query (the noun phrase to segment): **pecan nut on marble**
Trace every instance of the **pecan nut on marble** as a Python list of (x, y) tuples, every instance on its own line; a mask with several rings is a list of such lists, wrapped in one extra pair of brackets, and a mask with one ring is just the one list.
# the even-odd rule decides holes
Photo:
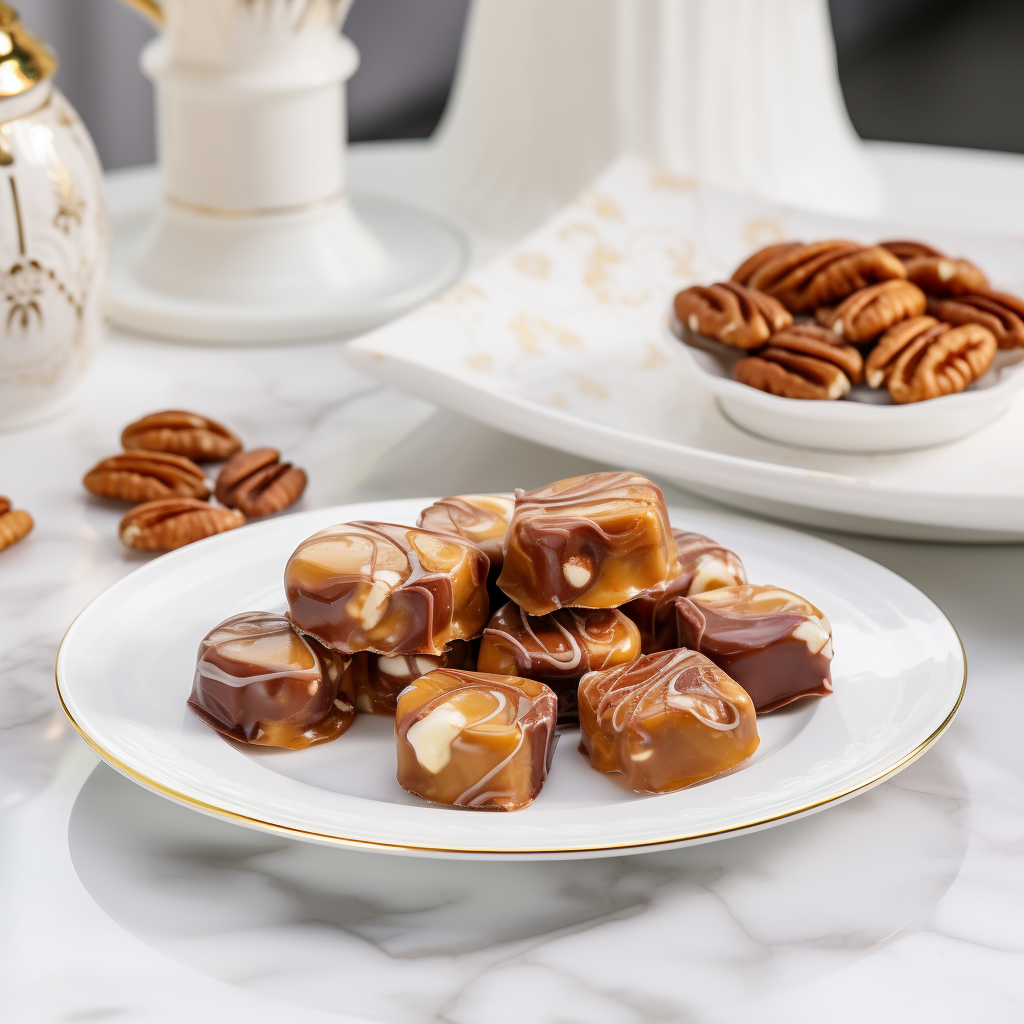
[(127, 450), (141, 449), (161, 451), (184, 456), (197, 461), (219, 461), (228, 458), (242, 448), (241, 440), (224, 426), (204, 416), (185, 411), (171, 410), (151, 414), (129, 425), (122, 433), (122, 445)]
[(222, 468), (216, 482), (215, 495), (218, 501), (230, 508), (237, 508), (250, 518), (269, 515), (287, 508), (300, 498), (306, 487), (307, 477), (304, 471), (280, 460), (280, 453), (271, 447), (236, 453)]
[(754, 753), (760, 743), (753, 704), (745, 690), (711, 661), (694, 650), (674, 650), (646, 655), (630, 664), (588, 674), (581, 680), (578, 693), (581, 730), (580, 750), (596, 771), (622, 774), (627, 787), (638, 792), (666, 792), (681, 789), (736, 767)]
[(871, 341), (887, 329), (902, 320), (923, 314), (927, 304), (925, 293), (916, 285), (906, 280), (892, 279), (858, 290), (834, 307), (821, 307), (815, 312), (818, 322), (849, 342), (859, 344)]
[(127, 547), (138, 550), (161, 551), (172, 550), (245, 524), (245, 517), (240, 511), (216, 507), (195, 499), (170, 498), (151, 501), (137, 506), (128, 512), (121, 521), (119, 528), (120, 539)]
[(212, 630), (200, 644), (189, 707), (202, 721), (225, 736), (239, 742), (298, 750), (333, 740), (346, 731), (356, 718), (351, 694), (342, 688), (348, 658), (297, 632), (285, 617), (264, 612), (250, 612), (231, 617)]
[(949, 257), (932, 247), (913, 241), (895, 240), (879, 244), (903, 261), (909, 280), (931, 295), (943, 296), (987, 291), (989, 287), (988, 279), (981, 269), (966, 259)]
[(989, 330), (995, 336), (999, 349), (1010, 349), (1024, 346), (1024, 300), (1011, 294), (993, 291), (987, 291), (978, 293), (959, 295), (953, 298), (929, 300), (928, 314), (953, 325), (978, 324)]
[(544, 683), (529, 679), (451, 669), (438, 669), (415, 680), (401, 693), (397, 701), (395, 731), (399, 784), (406, 790), (426, 800), (463, 808), (492, 811), (513, 811), (528, 806), (538, 796), (550, 769), (556, 738), (557, 699)]
[(852, 385), (862, 380), (863, 360), (856, 348), (839, 340), (834, 333), (820, 326), (801, 324), (786, 329), (773, 337), (770, 345), (756, 354), (739, 360), (733, 368), (734, 380), (781, 397), (811, 400), (835, 400), (848, 393)]
[(847, 240), (834, 240), (800, 245), (780, 251), (758, 265), (743, 283), (750, 288), (765, 292), (778, 299), (793, 313), (803, 313), (838, 302), (854, 292), (871, 284), (890, 279), (905, 279), (907, 275), (903, 263), (889, 251), (877, 246), (866, 246)]
[(138, 503), (164, 498), (175, 497), (205, 499), (211, 495), (211, 485), (202, 469), (187, 457), (156, 451), (135, 450), (104, 459), (85, 475), (83, 483), (87, 490), (99, 496)]
[(694, 286), (677, 293), (674, 302), (674, 311), (679, 323), (693, 332), (712, 337), (725, 344), (738, 349), (748, 350), (762, 346), (773, 333), (792, 323), (792, 316), (778, 300), (734, 282), (726, 282), (707, 286)]
[(0, 495), (0, 551), (5, 550), (24, 538), (34, 528), (34, 523), (29, 513), (23, 510), (12, 510), (10, 500)]
[(926, 315), (897, 325), (885, 333), (869, 356), (865, 369), (869, 386), (878, 387), (885, 383), (896, 404), (907, 404), (961, 392), (989, 369), (997, 350), (996, 339), (989, 330), (974, 323), (953, 327)]

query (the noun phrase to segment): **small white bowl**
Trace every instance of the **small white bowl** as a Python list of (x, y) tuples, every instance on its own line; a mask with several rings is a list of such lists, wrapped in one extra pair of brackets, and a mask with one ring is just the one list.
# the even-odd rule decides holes
[(663, 326), (671, 349), (694, 376), (715, 395), (724, 414), (738, 426), (771, 440), (805, 448), (864, 453), (890, 452), (935, 446), (958, 440), (986, 426), (1005, 412), (1024, 383), (1024, 348), (998, 352), (991, 369), (962, 393), (900, 406), (892, 401), (887, 391), (857, 384), (842, 400), (805, 400), (780, 397), (732, 380), (734, 362), (748, 354), (687, 330), (671, 314)]

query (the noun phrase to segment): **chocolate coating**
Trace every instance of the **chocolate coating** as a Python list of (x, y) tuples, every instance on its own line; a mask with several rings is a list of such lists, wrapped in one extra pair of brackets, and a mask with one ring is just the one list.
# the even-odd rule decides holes
[(386, 655), (407, 654), (441, 655), (448, 642), (478, 637), (487, 621), (489, 608), (486, 586), (487, 558), (477, 546), (457, 536), (412, 527), (370, 522), (356, 522), (332, 527), (305, 540), (290, 558), (285, 571), (285, 588), (292, 621), (299, 630), (346, 654), (367, 650)]
[(539, 617), (531, 617), (511, 601), (493, 615), (481, 639), (477, 663), (478, 671), (531, 678), (548, 684), (559, 699), (559, 726), (578, 724), (577, 688), (579, 679), (588, 672), (634, 661), (640, 654), (640, 635), (635, 625), (617, 609), (564, 609)]
[(581, 730), (580, 750), (598, 772), (621, 772), (628, 787), (638, 792), (666, 792), (680, 789), (732, 769), (754, 753), (759, 744), (754, 707), (747, 693), (709, 660), (694, 651), (674, 650), (644, 656), (632, 664), (589, 674), (581, 680), (579, 691)]
[(642, 653), (647, 654), (678, 647), (678, 633), (674, 601), (678, 597), (702, 593), (713, 589), (745, 583), (747, 579), (745, 569), (739, 557), (729, 549), (700, 534), (673, 529), (672, 533), (677, 545), (682, 574), (669, 582), (658, 586), (622, 606), (621, 610), (636, 624), (640, 632)]
[(263, 612), (252, 612), (230, 617), (210, 632), (200, 645), (189, 707), (201, 720), (229, 738), (252, 744), (299, 749), (338, 738), (356, 717), (351, 695), (339, 687), (349, 659), (298, 633), (285, 617)]
[(515, 509), (505, 540), (505, 560), (497, 586), (530, 615), (540, 616), (564, 607), (615, 608), (644, 592), (679, 575), (680, 569), (662, 490), (644, 477), (629, 472), (593, 473), (561, 481), (532, 492), (517, 490)]
[(421, 676), (440, 668), (472, 669), (474, 665), (471, 643), (464, 641), (452, 641), (440, 656), (422, 655), (402, 655), (386, 656), (368, 652), (354, 654), (344, 677), (343, 688), (354, 695), (354, 704), (358, 712), (392, 716), (396, 713), (397, 699), (402, 690)]
[(535, 680), (441, 668), (414, 681), (399, 697), (396, 720), (398, 782), (407, 790), (427, 800), (458, 807), (488, 810), (517, 810), (530, 804), (537, 796), (549, 771), (554, 748), (557, 702), (553, 691)]
[(505, 533), (513, 513), (514, 499), (499, 495), (466, 495), (444, 498), (423, 510), (417, 523), (420, 527), (434, 531), (455, 533), (478, 545), (488, 557), (493, 570), (500, 571), (503, 560), (503, 544)]
[(675, 600), (679, 645), (697, 650), (712, 660), (748, 692), (758, 713), (771, 711), (801, 697), (823, 696), (832, 692), (830, 665), (833, 654), (830, 622), (813, 604), (790, 592), (770, 586), (745, 585), (724, 588)]

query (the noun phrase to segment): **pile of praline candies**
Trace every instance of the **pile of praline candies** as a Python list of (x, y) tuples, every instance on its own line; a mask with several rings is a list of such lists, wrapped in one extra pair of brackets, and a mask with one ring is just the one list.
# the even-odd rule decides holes
[(749, 584), (739, 557), (705, 536), (672, 530), (662, 491), (634, 472), (610, 472), (569, 479), (514, 496), (470, 495), (443, 499), (421, 512), (417, 527), (364, 521), (330, 527), (301, 542), (284, 569), (288, 616), (255, 611), (234, 616), (219, 625), (201, 642), (189, 706), (205, 723), (237, 742), (298, 749), (343, 737), (359, 713), (394, 716), (398, 783), (413, 794), (438, 804), (474, 809), (517, 810), (537, 798), (551, 767), (557, 737), (579, 727), (580, 751), (599, 772), (620, 774), (630, 790), (646, 793), (677, 790), (740, 766), (759, 746), (756, 716), (798, 699), (830, 694), (831, 625), (807, 600), (777, 587)]

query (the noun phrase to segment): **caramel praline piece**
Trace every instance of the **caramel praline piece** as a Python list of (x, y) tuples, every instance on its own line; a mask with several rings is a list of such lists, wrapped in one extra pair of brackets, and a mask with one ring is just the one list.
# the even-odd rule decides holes
[(387, 655), (406, 654), (441, 655), (448, 642), (478, 637), (487, 621), (489, 609), (486, 585), (488, 559), (477, 546), (453, 534), (442, 534), (420, 528), (372, 522), (357, 522), (332, 527), (305, 540), (290, 558), (285, 571), (285, 586), (292, 622), (300, 630), (345, 653), (369, 651)]
[(672, 533), (677, 545), (682, 574), (672, 581), (658, 586), (622, 606), (621, 611), (635, 623), (639, 630), (642, 654), (648, 654), (678, 647), (678, 633), (674, 603), (677, 597), (703, 593), (710, 590), (746, 583), (747, 579), (743, 563), (734, 552), (703, 535), (674, 529)]
[(361, 652), (354, 655), (344, 677), (343, 688), (354, 695), (354, 702), (357, 712), (395, 716), (398, 696), (406, 687), (420, 677), (440, 668), (473, 669), (474, 663), (471, 643), (464, 641), (452, 641), (440, 656), (422, 655), (381, 655), (369, 652)]
[(420, 527), (434, 531), (455, 533), (478, 545), (489, 558), (492, 570), (500, 571), (503, 560), (503, 543), (507, 527), (511, 519), (514, 507), (514, 499), (499, 495), (473, 494), (441, 499), (421, 512), (418, 523)]
[(555, 694), (544, 684), (534, 680), (441, 668), (414, 681), (399, 695), (396, 719), (398, 782), (408, 791), (427, 800), (457, 807), (487, 810), (516, 810), (528, 806), (537, 796), (549, 771), (554, 748), (557, 705)]
[(356, 716), (351, 695), (339, 689), (348, 659), (297, 633), (286, 618), (261, 611), (232, 616), (213, 629), (200, 644), (192, 693), (187, 704), (199, 718), (226, 737), (251, 744), (298, 749), (333, 740), (347, 730)]
[(598, 772), (621, 772), (629, 788), (639, 792), (666, 792), (680, 789), (732, 769), (754, 753), (759, 744), (754, 707), (747, 693), (709, 660), (693, 650), (672, 650), (644, 656), (630, 665), (588, 674), (579, 683), (581, 733), (580, 750)]
[(531, 678), (548, 684), (559, 699), (559, 725), (572, 725), (578, 722), (577, 685), (579, 680), (585, 673), (631, 662), (640, 656), (640, 635), (636, 626), (618, 609), (562, 609), (541, 617), (531, 617), (510, 601), (492, 617), (481, 639), (477, 663), (478, 671)]
[(679, 576), (680, 568), (662, 490), (644, 477), (628, 472), (606, 472), (562, 480), (532, 492), (517, 490), (515, 508), (505, 541), (505, 560), (497, 586), (530, 615), (541, 616), (562, 607), (614, 608), (657, 585)]
[(801, 697), (823, 696), (832, 692), (830, 665), (833, 654), (831, 625), (822, 612), (805, 599), (780, 588), (747, 584), (676, 599), (679, 646), (691, 648), (707, 656), (748, 692), (758, 713), (768, 712)]

